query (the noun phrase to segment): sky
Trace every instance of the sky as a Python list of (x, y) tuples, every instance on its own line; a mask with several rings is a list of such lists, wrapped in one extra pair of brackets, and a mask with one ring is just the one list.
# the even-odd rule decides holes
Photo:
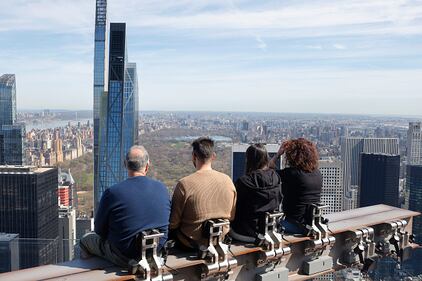
[[(277, 0), (108, 0), (108, 18), (110, 22), (127, 22), (127, 44), (129, 60), (138, 64), (140, 110), (173, 110), (283, 112), (408, 115), (422, 115), (422, 1), (392, 0)], [(15, 73), (17, 81), (17, 109), (91, 109), (93, 100), (93, 65), (95, 0), (0, 0), (0, 73)]]

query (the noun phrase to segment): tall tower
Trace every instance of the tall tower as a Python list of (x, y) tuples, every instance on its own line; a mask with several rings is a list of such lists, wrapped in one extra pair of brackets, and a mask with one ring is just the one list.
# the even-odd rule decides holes
[(321, 202), (329, 206), (329, 207), (326, 211), (327, 214), (331, 213), (340, 212), (343, 210), (343, 179), (342, 162), (335, 159), (319, 160), (319, 169), (322, 175), (323, 181), (322, 191), (321, 196)]
[(138, 130), (137, 126), (138, 122), (138, 92), (136, 64), (127, 62), (126, 41), (126, 23), (110, 23), (109, 67), (108, 92), (101, 101), (102, 107), (101, 111), (100, 134), (99, 157), (99, 183), (98, 187), (95, 191), (95, 204), (98, 204), (102, 194), (106, 189), (123, 180), (127, 177), (127, 172), (124, 166), (125, 155), (130, 147), (135, 144), (138, 134)]
[(94, 132), (94, 210), (100, 198), (96, 198), (99, 192), (99, 157), (100, 135), (100, 120), (105, 117), (101, 115), (101, 101), (107, 88), (106, 78), (107, 79), (107, 35), (107, 0), (96, 0), (95, 36), (94, 57), (94, 93), (93, 110)]
[(16, 114), (17, 110), (16, 101), (16, 82), (14, 74), (5, 74), (0, 77), (0, 165), (8, 164), (11, 165), (23, 165), (25, 161), (24, 160), (25, 153), (24, 152), (24, 143), (23, 139), (25, 135), (25, 126), (21, 124), (16, 124)]
[(407, 161), (408, 165), (422, 165), (422, 123), (420, 122), (410, 122), (407, 137)]
[[(399, 140), (396, 138), (356, 138), (346, 137), (341, 139), (341, 159), (343, 163), (343, 185), (345, 201), (352, 200), (357, 191), (357, 188), (359, 184), (359, 162), (361, 153), (381, 153), (393, 155), (399, 155)], [(352, 205), (356, 205), (355, 203), (345, 202), (344, 205), (346, 207)]]
[(399, 186), (400, 164), (400, 156), (398, 155), (364, 153), (361, 154), (360, 169), (360, 176), (359, 207), (364, 207), (379, 204), (385, 204), (396, 207), (399, 207)]
[[(409, 202), (409, 209), (415, 211), (422, 212), (422, 165), (407, 165), (406, 182), (406, 188), (410, 191)], [(416, 235), (417, 243), (422, 243), (422, 216), (418, 216), (413, 219), (413, 233)]]

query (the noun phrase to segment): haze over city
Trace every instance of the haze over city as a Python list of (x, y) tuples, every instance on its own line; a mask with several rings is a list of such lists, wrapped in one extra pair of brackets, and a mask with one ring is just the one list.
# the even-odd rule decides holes
[[(418, 1), (302, 1), (142, 1), (129, 0), (123, 1), (111, 0), (109, 4), (109, 22), (125, 21), (128, 26), (128, 49), (132, 61), (138, 62), (138, 74), (140, 81), (140, 110), (180, 110), (339, 113), (348, 114), (379, 114), (420, 115), (422, 64), (422, 3)], [(92, 109), (92, 94), (94, 1), (77, 0), (10, 1), (0, 0), (0, 73), (16, 73), (18, 86), (18, 109)]]

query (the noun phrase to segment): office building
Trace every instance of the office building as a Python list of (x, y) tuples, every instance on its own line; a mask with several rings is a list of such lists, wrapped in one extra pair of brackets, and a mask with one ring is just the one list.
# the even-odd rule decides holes
[(20, 242), (20, 262), (21, 268), (26, 268), (56, 262), (57, 255), (58, 225), (57, 173), (57, 169), (53, 168), (42, 168), (23, 166), (0, 166), (0, 192), (1, 196), (0, 205), (0, 232), (17, 233), (24, 242)]
[(323, 179), (323, 183), (321, 197), (321, 202), (324, 204), (329, 206), (325, 211), (326, 215), (327, 214), (343, 211), (343, 176), (342, 165), (341, 161), (334, 159), (325, 159), (319, 161), (319, 168)]
[(399, 207), (399, 186), (400, 164), (400, 155), (394, 155), (362, 153), (360, 162), (359, 207), (364, 207), (379, 204), (384, 204), (396, 207)]
[(137, 104), (138, 98), (138, 89), (136, 68), (136, 64), (127, 62), (126, 41), (126, 23), (110, 23), (109, 69), (108, 92), (106, 98), (102, 101), (104, 110), (101, 112), (100, 129), (101, 127), (99, 149), (99, 182), (94, 194), (95, 206), (98, 204), (103, 192), (108, 188), (117, 183), (123, 180), (127, 177), (127, 172), (124, 166), (124, 158), (129, 148), (137, 142), (138, 130), (138, 108)]
[(74, 196), (75, 198), (74, 186), (75, 182), (69, 168), (69, 172), (64, 172), (60, 170), (59, 171), (58, 193), (58, 200), (59, 206), (74, 206)]
[(410, 165), (422, 165), (422, 133), (421, 122), (410, 122), (408, 131), (407, 136), (407, 164)]
[(24, 165), (24, 158), (25, 154), (24, 149), (24, 144), (23, 140), (25, 135), (25, 126), (16, 123), (16, 114), (17, 110), (16, 103), (16, 83), (14, 74), (5, 74), (0, 77), (0, 165)]
[(19, 267), (19, 234), (3, 233), (0, 232), (0, 273), (8, 272), (21, 269)]
[[(406, 184), (406, 188), (409, 192), (409, 209), (418, 212), (422, 212), (422, 165), (408, 165), (407, 168)], [(422, 244), (422, 216), (418, 216), (413, 219), (413, 232), (416, 236), (417, 243)]]
[(345, 210), (348, 205), (354, 205), (347, 201), (354, 201), (350, 197), (353, 192), (353, 189), (357, 189), (359, 182), (359, 169), (360, 153), (381, 153), (393, 155), (399, 155), (399, 140), (396, 138), (361, 138), (345, 137), (341, 139), (341, 159), (343, 163), (343, 186), (345, 202)]
[(59, 208), (59, 237), (58, 260), (59, 262), (63, 262), (73, 260), (75, 256), (75, 246), (77, 241), (76, 238), (76, 211), (71, 207), (67, 207), (63, 206)]
[(107, 63), (107, 0), (96, 0), (95, 36), (94, 47), (94, 71), (93, 92), (94, 99), (93, 106), (94, 140), (93, 150), (94, 156), (94, 204), (101, 199), (96, 197), (99, 193), (99, 160), (100, 126), (100, 120), (104, 118), (101, 108), (102, 101), (107, 90), (107, 70), (108, 72)]
[(0, 127), (4, 125), (13, 125), (16, 121), (17, 110), (16, 103), (16, 82), (14, 74), (5, 74), (0, 77)]
[[(246, 166), (246, 152), (247, 148), (251, 145), (247, 144), (233, 144), (232, 149), (232, 174), (231, 172), (232, 180), (235, 182), (237, 179), (245, 174)], [(270, 159), (275, 155), (276, 155), (280, 146), (281, 145), (275, 144), (267, 144), (266, 147), (267, 151), (269, 155)], [(282, 162), (281, 159), (277, 162), (276, 168), (281, 169)]]

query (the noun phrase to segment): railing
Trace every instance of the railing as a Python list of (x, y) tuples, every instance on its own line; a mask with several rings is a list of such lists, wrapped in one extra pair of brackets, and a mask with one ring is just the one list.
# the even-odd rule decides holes
[[(166, 263), (145, 277), (142, 273), (142, 266), (131, 275), (126, 269), (121, 269), (99, 258), (93, 258), (86, 260), (77, 260), (57, 265), (50, 265), (8, 273), (0, 275), (0, 280), (136, 280), (280, 280), (306, 280), (342, 269), (351, 268), (357, 268), (363, 272), (368, 271), (376, 264), (379, 258), (387, 258), (399, 263), (407, 259), (416, 246), (412, 241), (412, 219), (420, 213), (383, 205), (377, 205), (328, 215), (329, 223), (327, 228), (319, 214), (320, 210), (316, 209), (312, 226), (311, 237), (305, 237), (283, 236), (281, 240), (272, 232), (272, 227), (266, 227), (266, 242), (260, 246), (234, 243), (222, 256), (218, 249), (213, 253), (220, 253), (212, 259), (199, 259), (195, 253), (175, 252), (168, 256)], [(213, 235), (215, 243), (220, 243), (218, 236), (218, 223)], [(144, 260), (150, 265), (152, 258)], [(271, 226), (271, 221), (267, 221), (267, 226)]]

